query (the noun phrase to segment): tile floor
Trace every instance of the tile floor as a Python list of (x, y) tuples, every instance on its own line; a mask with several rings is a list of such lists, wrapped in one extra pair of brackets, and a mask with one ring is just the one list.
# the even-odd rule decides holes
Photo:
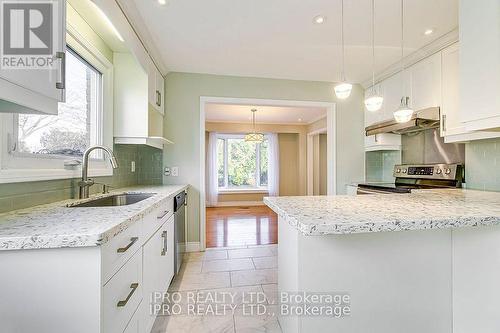
[[(211, 248), (204, 252), (189, 253), (185, 255), (181, 271), (171, 284), (169, 292), (178, 292), (182, 295), (196, 295), (196, 306), (200, 301), (205, 306), (211, 304), (224, 304), (235, 310), (215, 315), (188, 315), (187, 311), (179, 315), (158, 315), (151, 333), (246, 333), (259, 332), (278, 333), (282, 332), (275, 314), (277, 310), (277, 245), (273, 245), (249, 246), (234, 248)], [(249, 303), (261, 306), (265, 309), (264, 314), (249, 314)], [(235, 296), (222, 300), (216, 297), (224, 294)], [(248, 295), (266, 295), (263, 297), (249, 300)], [(181, 307), (187, 307), (186, 302), (178, 301)], [(180, 299), (186, 300), (187, 296)]]

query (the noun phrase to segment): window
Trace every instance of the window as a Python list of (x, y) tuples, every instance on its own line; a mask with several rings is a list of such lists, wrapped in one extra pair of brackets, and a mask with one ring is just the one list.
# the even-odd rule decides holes
[(217, 143), (217, 165), (218, 183), (219, 189), (235, 190), (247, 189), (266, 190), (268, 183), (268, 144), (267, 140), (259, 144), (245, 141), (243, 135), (219, 135)]
[(14, 115), (14, 134), (15, 144), (13, 148), (13, 153), (17, 153), (21, 156), (60, 158), (81, 157), (89, 146), (102, 143), (102, 114), (101, 110), (102, 88), (102, 74), (74, 51), (68, 47), (66, 69), (67, 74), (66, 103), (59, 103), (58, 115)]
[[(85, 149), (92, 145), (100, 144), (113, 147), (113, 65), (100, 50), (76, 31), (72, 26), (68, 24), (66, 38), (67, 43), (66, 60), (66, 103), (59, 103), (57, 116), (0, 113), (0, 183), (76, 178), (81, 175), (81, 170), (76, 161), (80, 161)], [(92, 177), (113, 175), (113, 171), (101, 151), (95, 151), (91, 156), (93, 162), (89, 172)]]

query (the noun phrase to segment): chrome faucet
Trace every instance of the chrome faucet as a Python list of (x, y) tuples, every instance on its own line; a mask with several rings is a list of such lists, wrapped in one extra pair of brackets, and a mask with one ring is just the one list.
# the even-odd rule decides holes
[(94, 181), (88, 178), (88, 172), (89, 156), (91, 152), (97, 149), (100, 149), (104, 151), (109, 155), (112, 168), (114, 169), (118, 168), (118, 164), (112, 150), (104, 146), (93, 146), (88, 148), (84, 153), (83, 157), (82, 172), (82, 177), (80, 182), (78, 183), (79, 187), (79, 198), (84, 199), (89, 197), (89, 190), (90, 186), (94, 185)]

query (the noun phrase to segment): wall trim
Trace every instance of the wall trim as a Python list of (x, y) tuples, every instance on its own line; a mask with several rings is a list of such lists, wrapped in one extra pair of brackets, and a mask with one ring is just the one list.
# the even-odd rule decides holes
[(200, 242), (187, 242), (185, 246), (185, 252), (200, 252)]
[[(459, 30), (458, 27), (453, 30), (445, 34), (428, 44), (403, 58), (403, 63), (405, 68), (409, 67), (422, 60), (459, 41)], [(376, 84), (401, 71), (401, 62), (398, 61), (375, 75), (375, 82)], [(364, 89), (366, 89), (372, 86), (372, 79), (370, 78), (361, 83)]]

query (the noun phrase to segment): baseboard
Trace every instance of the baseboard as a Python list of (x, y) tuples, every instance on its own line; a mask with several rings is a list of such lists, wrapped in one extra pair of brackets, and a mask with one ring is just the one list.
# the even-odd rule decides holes
[(199, 252), (200, 250), (200, 242), (187, 242), (185, 246), (185, 252)]
[(207, 205), (207, 207), (226, 207), (245, 206), (264, 206), (265, 204), (261, 201), (229, 201), (225, 202), (219, 202), (215, 205), (210, 205), (212, 206)]

